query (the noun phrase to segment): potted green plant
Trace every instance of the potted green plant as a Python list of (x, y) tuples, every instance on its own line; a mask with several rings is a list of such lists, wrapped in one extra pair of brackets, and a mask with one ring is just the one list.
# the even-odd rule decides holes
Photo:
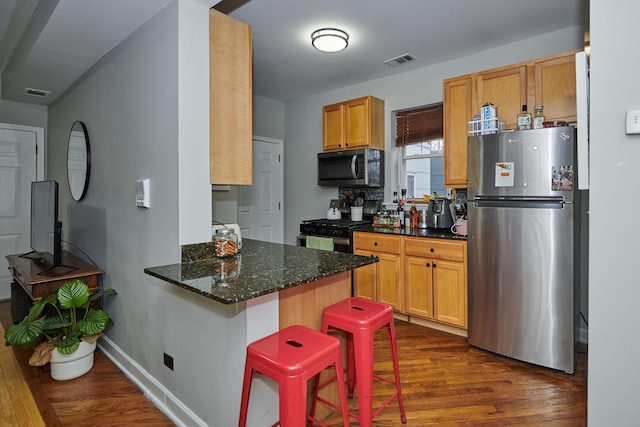
[[(83, 281), (75, 279), (46, 294), (31, 307), (27, 316), (18, 324), (9, 326), (5, 332), (5, 346), (15, 345), (24, 348), (36, 348), (28, 363), (32, 366), (42, 366), (50, 362), (52, 378), (58, 380), (71, 379), (83, 375), (93, 367), (93, 356), (97, 340), (104, 329), (113, 323), (109, 315), (104, 311), (91, 306), (91, 302), (105, 295), (116, 295), (115, 289), (106, 289), (91, 296), (89, 288)], [(52, 307), (45, 315), (42, 314), (47, 306)]]

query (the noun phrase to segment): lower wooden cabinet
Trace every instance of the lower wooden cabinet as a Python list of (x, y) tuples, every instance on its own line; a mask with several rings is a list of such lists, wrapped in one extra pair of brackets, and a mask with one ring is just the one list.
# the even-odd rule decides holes
[(363, 256), (376, 256), (380, 262), (356, 270), (354, 276), (355, 283), (354, 290), (354, 295), (391, 305), (394, 310), (402, 312), (404, 308), (403, 299), (402, 277), (403, 273), (401, 251), (401, 236), (388, 236), (372, 233), (362, 233), (356, 232), (354, 236), (354, 253)]
[(407, 256), (405, 262), (406, 273), (405, 277), (406, 285), (406, 305), (408, 314), (445, 323), (467, 329), (467, 314), (466, 269), (463, 263), (432, 259)]
[(405, 280), (407, 313), (409, 314), (467, 329), (467, 299), (466, 254), (466, 242), (441, 239), (433, 239), (405, 237), (404, 243), (405, 261)]
[(354, 253), (358, 255), (379, 257), (379, 262), (357, 269), (354, 274), (354, 295), (391, 305), (396, 312), (465, 329), (468, 327), (467, 312), (468, 303), (467, 280), (467, 242), (461, 241), (403, 236), (392, 236), (357, 231), (354, 235)]

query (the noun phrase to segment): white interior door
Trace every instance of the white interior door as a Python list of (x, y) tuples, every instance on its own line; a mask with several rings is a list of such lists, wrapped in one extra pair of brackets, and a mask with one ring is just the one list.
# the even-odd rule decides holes
[(6, 258), (9, 255), (29, 252), (30, 246), (30, 185), (32, 181), (44, 179), (44, 130), (40, 128), (34, 128), (0, 123), (0, 300), (9, 299), (11, 295), (10, 287), (11, 279)]
[(268, 138), (254, 137), (253, 142), (253, 186), (239, 186), (238, 207), (238, 222), (243, 237), (252, 239), (277, 243), (282, 243), (284, 238), (283, 225), (283, 165), (282, 161), (283, 153), (283, 141)]

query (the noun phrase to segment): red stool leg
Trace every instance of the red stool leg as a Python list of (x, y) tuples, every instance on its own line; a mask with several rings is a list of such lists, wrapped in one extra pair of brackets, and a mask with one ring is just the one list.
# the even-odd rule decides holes
[(289, 377), (279, 381), (279, 391), (280, 399), (279, 403), (280, 413), (280, 427), (300, 427), (305, 425), (307, 416), (306, 410), (307, 383), (302, 376), (293, 378)]
[(240, 413), (239, 422), (239, 427), (246, 427), (246, 422), (250, 392), (252, 382), (253, 370), (251, 366), (250, 361), (246, 361), (245, 368), (242, 393)]
[[(341, 354), (338, 354), (334, 365), (335, 366), (338, 389), (340, 400), (341, 410), (343, 418), (343, 424), (345, 427), (349, 427), (349, 418), (347, 402), (345, 390), (343, 365), (341, 359), (342, 359)], [(315, 398), (314, 401), (315, 404)]]
[(347, 383), (348, 397), (352, 399), (356, 381), (355, 379), (356, 371), (355, 362), (354, 343), (353, 334), (346, 332), (346, 349), (347, 353), (346, 357), (347, 365)]
[(407, 422), (402, 396), (400, 379), (398, 358), (397, 353), (397, 346), (395, 336), (395, 332), (394, 323), (393, 319), (390, 320), (388, 330), (393, 362), (395, 381), (397, 393), (397, 397), (401, 414), (401, 421), (403, 424)]
[(358, 385), (358, 402), (360, 427), (371, 427), (372, 422), (373, 406), (372, 394), (373, 388), (373, 360), (374, 340), (373, 333), (367, 327), (353, 334), (355, 366), (357, 366), (356, 371), (356, 381)]

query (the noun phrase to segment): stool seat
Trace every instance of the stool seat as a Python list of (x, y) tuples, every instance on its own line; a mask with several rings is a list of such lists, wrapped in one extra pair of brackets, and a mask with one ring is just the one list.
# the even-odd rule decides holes
[[(316, 419), (306, 415), (307, 381), (329, 367), (334, 366), (338, 376), (343, 379), (343, 370), (341, 357), (340, 344), (338, 339), (299, 325), (293, 325), (254, 342), (248, 345), (243, 386), (239, 426), (245, 426), (246, 422), (251, 384), (254, 373), (258, 372), (278, 382), (279, 394), (280, 421), (275, 424), (285, 427), (302, 427), (308, 419), (320, 424)], [(344, 381), (337, 382), (344, 425), (348, 427), (348, 419)]]
[[(381, 412), (393, 399), (397, 397), (399, 405), (402, 424), (407, 422), (402, 399), (393, 314), (393, 308), (388, 305), (357, 297), (353, 297), (341, 301), (325, 308), (323, 312), (321, 331), (326, 334), (337, 331), (342, 331), (346, 333), (347, 355), (347, 380), (349, 397), (353, 397), (353, 390), (357, 384), (358, 406), (358, 414), (348, 413), (352, 417), (357, 419), (362, 427), (370, 427), (373, 418)], [(389, 339), (394, 370), (394, 381), (374, 374), (373, 370), (374, 350), (374, 335), (376, 331), (383, 328), (388, 330)], [(374, 377), (396, 386), (396, 390), (374, 413), (373, 408), (373, 381)], [(321, 385), (316, 384), (312, 409), (312, 416), (315, 410), (316, 400), (328, 404), (318, 396), (318, 391), (329, 383)]]

